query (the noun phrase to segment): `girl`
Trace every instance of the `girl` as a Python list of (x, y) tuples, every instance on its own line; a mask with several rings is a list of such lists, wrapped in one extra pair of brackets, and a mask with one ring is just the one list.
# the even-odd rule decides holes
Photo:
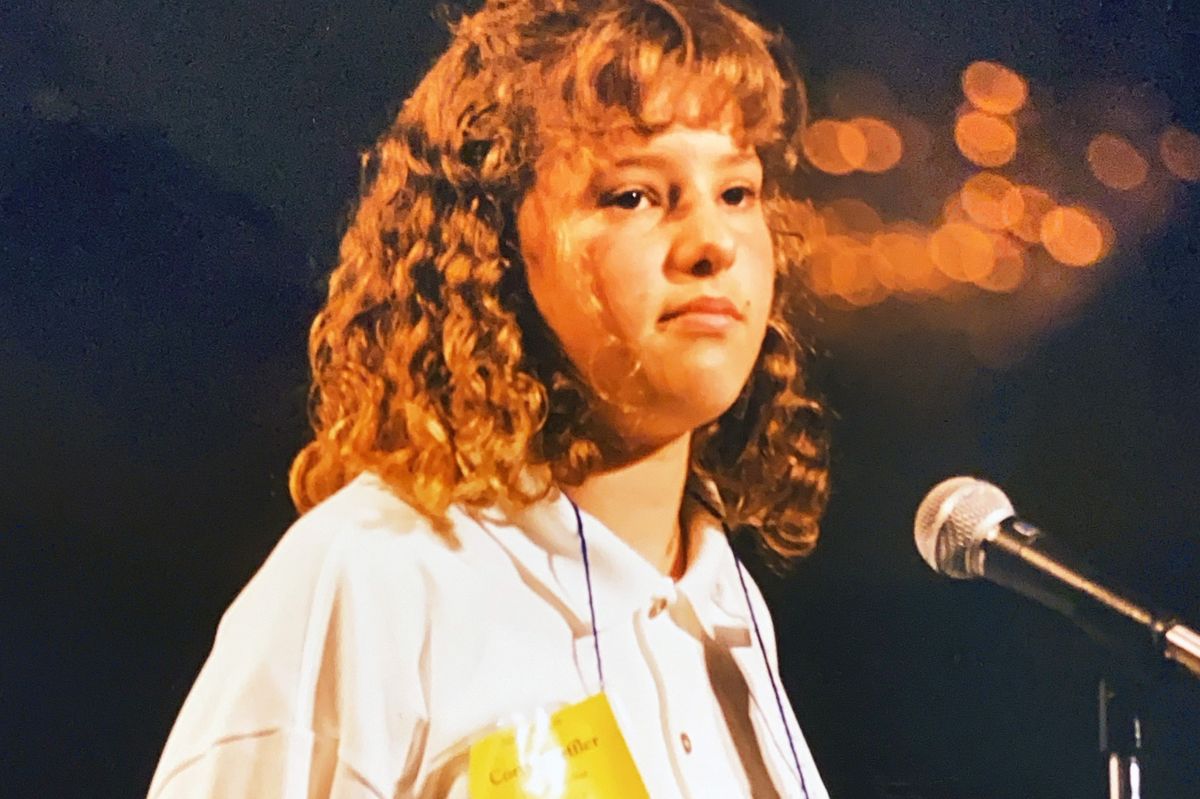
[(795, 220), (802, 207), (785, 191), (804, 117), (803, 93), (779, 38), (719, 0), (492, 0), (454, 26), (453, 39), (365, 161), (367, 182), (310, 338), (314, 437), (290, 472), (292, 496), (303, 514), (224, 616), (211, 654), (177, 720), (150, 788), (150, 797), (691, 796), (827, 796), (778, 679), (772, 625), (760, 593), (728, 545), (731, 532), (754, 536), (764, 552), (787, 560), (811, 549), (827, 493), (827, 449), (820, 405), (806, 394), (789, 308), (801, 253)]

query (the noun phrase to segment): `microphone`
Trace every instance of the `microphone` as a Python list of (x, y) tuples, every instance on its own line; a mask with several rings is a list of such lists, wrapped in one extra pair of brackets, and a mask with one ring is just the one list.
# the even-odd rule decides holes
[(959, 476), (948, 479), (934, 487), (921, 503), (915, 517), (914, 536), (919, 554), (935, 571), (960, 580), (981, 577), (1037, 601), (1065, 615), (1100, 642), (1131, 659), (1136, 666), (1153, 673), (1166, 658), (1179, 664), (1200, 679), (1200, 634), (1171, 617), (1158, 615), (1100, 583), (1099, 579), (1039, 529), (1017, 517), (1007, 496), (996, 486), (976, 478)]

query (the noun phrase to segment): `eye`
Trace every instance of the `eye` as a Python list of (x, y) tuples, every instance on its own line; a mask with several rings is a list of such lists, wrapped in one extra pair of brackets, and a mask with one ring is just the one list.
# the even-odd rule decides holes
[(747, 204), (756, 196), (755, 190), (750, 186), (735, 186), (723, 191), (721, 195), (722, 200), (728, 204), (734, 206), (739, 206)]
[(631, 211), (642, 207), (643, 202), (649, 202), (650, 198), (646, 190), (639, 189), (629, 189), (608, 194), (601, 198), (601, 205), (605, 207), (613, 207)]

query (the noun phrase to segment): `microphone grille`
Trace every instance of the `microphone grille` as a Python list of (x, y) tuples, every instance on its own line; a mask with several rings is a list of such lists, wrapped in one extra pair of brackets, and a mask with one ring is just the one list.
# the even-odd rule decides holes
[(922, 557), (934, 570), (955, 578), (979, 577), (981, 564), (973, 565), (971, 557), (985, 539), (991, 527), (1014, 515), (1013, 506), (1003, 491), (991, 483), (971, 477), (959, 476), (942, 481), (929, 492), (918, 508), (914, 524), (914, 536), (917, 548)]

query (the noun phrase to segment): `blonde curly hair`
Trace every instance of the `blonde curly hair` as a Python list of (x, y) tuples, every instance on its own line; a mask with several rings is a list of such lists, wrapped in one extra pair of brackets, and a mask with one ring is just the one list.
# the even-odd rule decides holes
[[(714, 119), (732, 120), (738, 136), (757, 149), (765, 170), (764, 204), (777, 264), (772, 316), (754, 369), (738, 400), (721, 417), (693, 432), (690, 473), (716, 489), (730, 527), (753, 527), (761, 547), (780, 562), (812, 550), (828, 493), (828, 440), (823, 406), (805, 388), (805, 354), (792, 325), (805, 310), (799, 278), (807, 206), (786, 189), (797, 165), (806, 101), (782, 35), (769, 33), (748, 14), (717, 0), (492, 0), (452, 25), (452, 41), (364, 161), (364, 189), (330, 278), (327, 302), (313, 323), (308, 347), (312, 372), (310, 414), (315, 436), (293, 461), (289, 483), (296, 508), (304, 512), (368, 469), (444, 530), (448, 506), (518, 508), (543, 498), (555, 485), (575, 485), (602, 466), (602, 436), (588, 391), (541, 319), (527, 290), (515, 212), (534, 180), (534, 165), (551, 144), (593, 143), (617, 128), (651, 136), (688, 114), (693, 125)], [(665, 88), (678, 99), (667, 116), (645, 100)]]

